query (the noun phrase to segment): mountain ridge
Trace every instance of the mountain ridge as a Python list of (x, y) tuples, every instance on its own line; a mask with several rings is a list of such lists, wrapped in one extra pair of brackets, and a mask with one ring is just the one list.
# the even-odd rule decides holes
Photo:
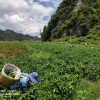
[(34, 41), (38, 40), (40, 39), (36, 36), (33, 36), (35, 37), (25, 34), (27, 35), (25, 35), (21, 33), (14, 32), (13, 30), (8, 30), (10, 29), (5, 30), (5, 31), (0, 29), (0, 41), (26, 41), (24, 40), (31, 41), (29, 40)]

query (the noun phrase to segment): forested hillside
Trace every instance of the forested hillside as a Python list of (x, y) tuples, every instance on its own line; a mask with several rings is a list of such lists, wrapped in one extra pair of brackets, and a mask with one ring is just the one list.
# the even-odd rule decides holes
[(35, 41), (40, 39), (37, 37), (33, 37), (29, 35), (25, 35), (21, 33), (17, 33), (11, 30), (4, 30), (6, 31), (0, 30), (0, 41), (16, 41), (17, 39), (17, 41), (30, 40)]
[(99, 37), (100, 35), (100, 0), (63, 0), (61, 4), (59, 6), (55, 14), (53, 15), (52, 16), (47, 26), (44, 26), (43, 32), (41, 33), (41, 37), (42, 41), (49, 41), (51, 40), (60, 38), (66, 36), (73, 35), (77, 37), (81, 36), (85, 36), (89, 34), (93, 35), (94, 36)]

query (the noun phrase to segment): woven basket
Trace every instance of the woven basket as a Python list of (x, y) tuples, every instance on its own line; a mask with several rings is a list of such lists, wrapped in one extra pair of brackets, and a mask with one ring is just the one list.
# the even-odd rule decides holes
[[(9, 87), (9, 86), (20, 78), (21, 74), (21, 73), (20, 69), (16, 66), (12, 64), (6, 64), (3, 68), (1, 73), (0, 80), (0, 86), (4, 87), (5, 88)], [(16, 73), (15, 78), (10, 77), (6, 74), (10, 71)]]

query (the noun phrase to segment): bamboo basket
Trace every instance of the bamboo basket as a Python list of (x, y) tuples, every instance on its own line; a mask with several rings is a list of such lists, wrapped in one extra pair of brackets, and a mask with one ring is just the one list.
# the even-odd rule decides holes
[[(20, 69), (16, 66), (12, 64), (6, 64), (3, 68), (1, 73), (0, 76), (0, 87), (5, 88), (7, 88), (16, 81), (20, 78), (21, 74), (21, 73)], [(7, 71), (8, 72), (11, 71), (15, 73), (16, 73), (15, 76), (15, 78), (10, 77), (7, 75)]]

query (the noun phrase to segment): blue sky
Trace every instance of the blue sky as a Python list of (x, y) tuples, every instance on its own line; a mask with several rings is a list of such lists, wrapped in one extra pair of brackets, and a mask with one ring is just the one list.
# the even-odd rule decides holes
[(59, 5), (63, 0), (0, 0), (0, 29), (4, 30), (9, 29), (13, 30), (17, 32), (23, 33), (24, 34), (28, 34), (32, 36), (40, 36), (40, 30), (42, 31), (44, 26), (47, 25), (50, 19), (51, 15), (55, 13), (56, 10)]

